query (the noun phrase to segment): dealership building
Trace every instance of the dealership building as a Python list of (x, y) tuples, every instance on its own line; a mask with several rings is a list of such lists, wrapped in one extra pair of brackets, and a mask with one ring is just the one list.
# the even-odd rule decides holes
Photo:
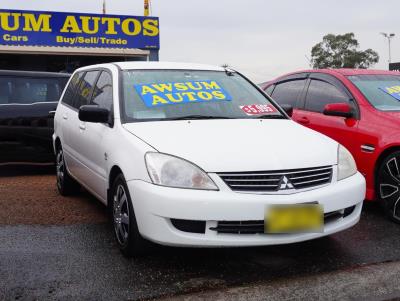
[(160, 44), (159, 39), (159, 20), (155, 17), (108, 15), (69, 13), (7, 10), (1, 9), (0, 14), (0, 69), (25, 70), (60, 72), (71, 72), (81, 66), (118, 61), (158, 61)]
[(400, 62), (396, 62), (398, 63), (390, 63), (389, 66), (389, 70), (394, 71), (400, 71)]

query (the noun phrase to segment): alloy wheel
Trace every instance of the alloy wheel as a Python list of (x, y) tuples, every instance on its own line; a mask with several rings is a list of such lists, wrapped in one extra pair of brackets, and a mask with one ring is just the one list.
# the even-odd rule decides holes
[(128, 243), (129, 229), (129, 207), (128, 198), (124, 186), (120, 183), (115, 190), (113, 201), (113, 210), (114, 230), (118, 241), (123, 247)]
[(379, 192), (381, 200), (383, 200), (385, 208), (390, 214), (393, 219), (400, 222), (400, 166), (399, 157), (392, 157), (384, 163), (380, 171), (378, 180), (379, 184)]
[(65, 166), (63, 154), (63, 151), (60, 149), (57, 154), (56, 161), (57, 182), (57, 184), (60, 189), (62, 185), (64, 180), (64, 170)]

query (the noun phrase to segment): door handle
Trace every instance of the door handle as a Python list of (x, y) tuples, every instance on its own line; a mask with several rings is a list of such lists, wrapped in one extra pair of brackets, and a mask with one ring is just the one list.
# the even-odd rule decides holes
[(61, 117), (65, 120), (69, 119), (67, 118), (69, 117), (65, 114)]
[(80, 124), (79, 126), (80, 130), (86, 130), (86, 128), (85, 124)]
[(302, 117), (298, 119), (297, 122), (299, 122), (301, 124), (306, 125), (310, 123), (310, 120), (306, 117)]

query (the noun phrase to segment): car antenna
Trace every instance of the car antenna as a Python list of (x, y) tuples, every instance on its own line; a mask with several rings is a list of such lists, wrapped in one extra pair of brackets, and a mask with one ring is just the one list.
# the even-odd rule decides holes
[(231, 69), (228, 64), (224, 64), (220, 67), (224, 68), (225, 72), (228, 76), (233, 76), (234, 72), (235, 71)]

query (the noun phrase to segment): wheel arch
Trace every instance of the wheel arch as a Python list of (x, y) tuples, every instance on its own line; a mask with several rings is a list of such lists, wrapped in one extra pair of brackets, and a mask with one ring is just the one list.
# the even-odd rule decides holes
[(54, 152), (56, 153), (57, 150), (61, 148), (61, 141), (59, 137), (57, 137), (54, 142)]
[(123, 172), (121, 168), (117, 165), (115, 165), (111, 168), (108, 179), (107, 197), (107, 202), (109, 202), (111, 196), (110, 194), (112, 185), (116, 178), (119, 174), (123, 174)]
[[(374, 182), (375, 194), (377, 194), (377, 182), (378, 174), (380, 166), (384, 160), (386, 158), (391, 154), (397, 151), (400, 151), (400, 145), (393, 145), (395, 146), (391, 146), (383, 150), (379, 155), (375, 163), (374, 172)], [(377, 195), (374, 196), (377, 197)]]

